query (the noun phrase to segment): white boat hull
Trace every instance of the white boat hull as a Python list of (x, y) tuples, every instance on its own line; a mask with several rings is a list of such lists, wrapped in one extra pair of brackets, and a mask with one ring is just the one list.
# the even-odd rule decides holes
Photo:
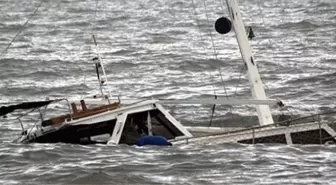
[(202, 127), (190, 128), (188, 129), (193, 135), (199, 135), (192, 138), (175, 140), (171, 141), (174, 145), (188, 144), (192, 143), (203, 144), (211, 144), (234, 143), (256, 144), (259, 143), (272, 143), (295, 144), (319, 144), (334, 143), (336, 142), (335, 138), (336, 134), (335, 130), (330, 127), (327, 123), (312, 122), (308, 123), (305, 123), (287, 126), (267, 127), (257, 127), (245, 129), (237, 128), (228, 128), (232, 131), (221, 132), (225, 128), (212, 128)]

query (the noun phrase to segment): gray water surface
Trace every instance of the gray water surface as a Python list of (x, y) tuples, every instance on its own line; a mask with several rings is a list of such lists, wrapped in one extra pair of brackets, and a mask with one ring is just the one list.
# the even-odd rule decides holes
[[(214, 32), (213, 25), (217, 18), (229, 14), (219, 1), (191, 1), (169, 0), (117, 1), (99, 0), (96, 13), (96, 1), (64, 0), (46, 0), (0, 60), (0, 106), (25, 101), (32, 101), (67, 97), (72, 98), (91, 97), (99, 92), (92, 58), (96, 56), (90, 34), (95, 33), (104, 62), (113, 95), (124, 98), (145, 97), (180, 99), (212, 96), (215, 94), (228, 95), (234, 98), (250, 98), (248, 81), (233, 32), (223, 36)], [(85, 146), (65, 144), (16, 144), (12, 143), (22, 129), (14, 119), (19, 113), (15, 113), (5, 118), (0, 118), (0, 184), (156, 184), (335, 184), (336, 146), (241, 145), (237, 144), (213, 145), (195, 145), (164, 147), (107, 146), (99, 145)], [(282, 100), (288, 107), (282, 110), (272, 108), (273, 114), (308, 114), (336, 109), (336, 0), (302, 0), (293, 2), (289, 0), (239, 0), (246, 25), (253, 26), (256, 37), (251, 43), (256, 61), (268, 96)], [(41, 2), (34, 0), (0, 0), (0, 51), (3, 51)], [(208, 125), (211, 113), (211, 106), (167, 106), (172, 114), (185, 125)], [(233, 107), (217, 106), (214, 118), (215, 124), (224, 126), (228, 119), (243, 124), (255, 114), (253, 107), (245, 106)], [(34, 124), (34, 119), (26, 119), (28, 124)], [(225, 91), (221, 79), (221, 73), (225, 87)]]

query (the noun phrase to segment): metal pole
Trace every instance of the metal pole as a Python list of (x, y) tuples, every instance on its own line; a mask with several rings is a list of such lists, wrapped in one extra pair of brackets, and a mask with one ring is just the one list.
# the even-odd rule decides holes
[(40, 109), (39, 108), (39, 112), (41, 121), (43, 121), (43, 115)]
[[(264, 86), (261, 80), (259, 72), (257, 67), (257, 63), (254, 59), (252, 53), (251, 47), (246, 33), (245, 27), (240, 11), (237, 0), (226, 0), (227, 6), (232, 23), (233, 27), (236, 37), (243, 60), (246, 67), (246, 71), (248, 75), (249, 82), (251, 87), (251, 91), (253, 99), (259, 100), (263, 100), (267, 99), (264, 88)], [(270, 111), (270, 107), (267, 105), (256, 105), (257, 112), (260, 126), (273, 124), (274, 122)]]
[(255, 131), (253, 127), (252, 129), (252, 136), (253, 136), (252, 140), (252, 144), (255, 144)]
[(322, 144), (322, 132), (321, 127), (320, 116), (318, 113), (318, 117), (319, 129), (319, 136), (320, 144)]
[(150, 136), (154, 135), (152, 133), (152, 127), (151, 120), (150, 111), (148, 111), (147, 120), (148, 134)]
[[(104, 67), (101, 56), (99, 50), (98, 45), (96, 40), (95, 35), (92, 35), (92, 37), (94, 42), (95, 48), (96, 46), (96, 51), (98, 55), (98, 59), (103, 73), (105, 79), (103, 80), (105, 80), (105, 84), (108, 86), (109, 85), (106, 73)], [(112, 97), (111, 91), (110, 91), (109, 87), (107, 88), (108, 92), (108, 97), (107, 99), (109, 104), (110, 104), (110, 100)], [(105, 96), (103, 92), (103, 98), (104, 100), (105, 98), (104, 95)], [(101, 85), (101, 80), (100, 83)]]
[(20, 124), (22, 129), (23, 134), (24, 132), (24, 128), (21, 120), (18, 118)]

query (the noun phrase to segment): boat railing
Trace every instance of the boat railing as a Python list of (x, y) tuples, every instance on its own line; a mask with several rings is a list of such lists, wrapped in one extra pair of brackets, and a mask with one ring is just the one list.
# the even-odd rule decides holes
[[(82, 110), (78, 110), (76, 106), (78, 106), (73, 102), (71, 102), (67, 99), (59, 99), (52, 102), (53, 103), (58, 102), (65, 101), (67, 106), (67, 112), (57, 116), (52, 116), (46, 120), (44, 116), (46, 112), (45, 111), (47, 108), (49, 104), (45, 105), (41, 107), (33, 108), (32, 109), (16, 118), (18, 121), (21, 127), (22, 131), (22, 135), (28, 134), (29, 133), (35, 128), (39, 129), (39, 127), (49, 126), (50, 125), (54, 125), (82, 118), (90, 116), (118, 108), (120, 106), (120, 102), (110, 103), (106, 105), (102, 105), (97, 107), (88, 108), (83, 100), (80, 101), (81, 109)], [(37, 120), (33, 120), (36, 122), (31, 126), (30, 125), (26, 131), (22, 118), (27, 116), (31, 113), (37, 111), (39, 115)]]
[[(260, 126), (252, 126), (241, 129), (238, 129), (233, 131), (225, 132), (226, 133), (230, 133), (246, 131), (255, 129), (259, 129), (271, 127), (288, 126), (286, 127), (293, 126), (299, 124), (311, 123), (322, 124), (322, 122), (321, 117), (323, 116), (335, 114), (336, 117), (336, 111), (331, 111), (333, 112), (329, 112), (319, 113), (302, 117), (292, 118), (283, 121), (275, 122), (276, 123)], [(336, 122), (331, 122), (328, 124), (336, 124)]]
[[(16, 118), (18, 121), (22, 130), (21, 135), (26, 135), (30, 133), (34, 128), (39, 129), (40, 124), (37, 123), (41, 123), (42, 125), (43, 121), (45, 121), (44, 117), (44, 113), (41, 111), (42, 107), (45, 111), (46, 110), (49, 104), (48, 104), (41, 107), (33, 108), (27, 112), (23, 114)], [(34, 124), (29, 127), (28, 128), (27, 130), (25, 129), (24, 124), (22, 120), (22, 118), (23, 118), (29, 115), (31, 113), (36, 111), (38, 111), (39, 115), (38, 117), (39, 117), (35, 122)], [(69, 112), (70, 115), (71, 113), (70, 103), (68, 99), (58, 99), (52, 102), (53, 103), (60, 102), (62, 101), (66, 101), (67, 107), (68, 105), (67, 109)]]
[[(241, 129), (237, 129), (228, 131), (219, 132), (207, 135), (198, 136), (189, 138), (189, 139), (194, 138), (200, 138), (212, 136), (228, 135), (231, 134), (247, 132), (252, 132), (254, 139), (254, 134), (255, 130), (259, 130), (268, 128), (283, 127), (289, 127), (301, 124), (318, 124), (319, 128), (320, 136), (323, 134), (321, 134), (322, 128), (322, 124), (326, 124), (323, 122), (321, 117), (324, 116), (331, 115), (335, 115), (336, 117), (336, 111), (331, 111), (333, 112), (329, 112), (319, 113), (307, 116), (289, 119), (271, 124), (260, 126), (254, 126), (246, 127)], [(336, 119), (333, 121), (329, 121), (327, 124), (332, 127), (335, 131), (336, 129)], [(324, 138), (320, 137), (321, 141), (325, 139), (336, 138), (336, 134), (335, 136), (330, 136), (330, 138)], [(174, 141), (182, 140), (186, 140), (184, 139), (178, 139)]]
[(306, 116), (294, 118), (292, 118), (285, 120), (276, 122), (273, 124), (271, 125), (282, 126), (288, 126), (292, 125), (305, 123), (312, 122), (321, 122), (322, 116), (333, 115), (333, 113), (336, 117), (336, 111), (332, 111), (330, 112), (326, 112), (314, 114)]

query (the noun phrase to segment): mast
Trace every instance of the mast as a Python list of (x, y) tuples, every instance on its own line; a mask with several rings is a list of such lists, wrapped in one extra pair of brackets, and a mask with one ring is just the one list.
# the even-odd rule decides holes
[[(267, 99), (260, 76), (258, 71), (257, 64), (252, 55), (251, 47), (249, 43), (240, 11), (237, 0), (226, 0), (227, 6), (231, 19), (233, 27), (240, 50), (245, 66), (245, 68), (248, 74), (248, 77), (251, 88), (251, 91), (253, 99), (265, 100)], [(260, 125), (267, 125), (273, 123), (273, 119), (268, 105), (256, 105), (257, 112)]]

